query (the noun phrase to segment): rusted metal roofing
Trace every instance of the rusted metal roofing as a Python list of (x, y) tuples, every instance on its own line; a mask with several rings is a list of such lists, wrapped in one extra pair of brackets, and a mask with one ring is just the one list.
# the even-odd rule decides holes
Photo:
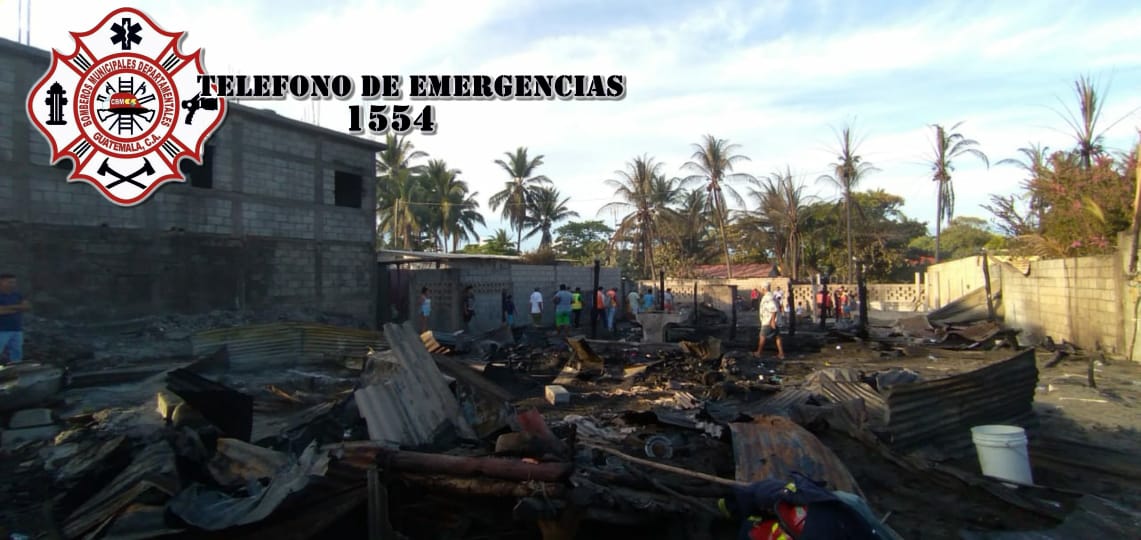
[(402, 325), (388, 324), (383, 328), (392, 348), (392, 356), (398, 364), (386, 374), (383, 380), (355, 391), (355, 399), (361, 415), (365, 418), (371, 440), (398, 445), (419, 446), (431, 443), (450, 422), (463, 437), (476, 438), (475, 431), (462, 415), (459, 402), (449, 388), (444, 376), (409, 322)]
[(868, 417), (871, 429), (877, 430), (883, 427), (887, 413), (887, 404), (882, 395), (865, 383), (857, 381), (843, 381), (824, 378), (820, 382), (819, 388), (825, 398), (832, 402), (837, 403), (854, 400), (862, 400), (868, 413)]
[(825, 445), (811, 433), (787, 418), (777, 416), (761, 417), (750, 423), (731, 423), (736, 469), (736, 480), (743, 482), (753, 482), (767, 479), (788, 480), (793, 472), (798, 472), (818, 482), (823, 481), (833, 490), (841, 490), (862, 495), (857, 483), (842, 461)]
[(801, 388), (788, 388), (742, 407), (741, 412), (751, 416), (765, 414), (787, 416), (795, 406), (806, 404), (815, 396), (812, 391)]
[(970, 428), (977, 425), (990, 424), (1012, 424), (1025, 426), (1033, 417), (1033, 402), (1038, 376), (1034, 350), (1029, 348), (1006, 360), (963, 374), (945, 378), (894, 386), (885, 393), (887, 408), (885, 422), (890, 444), (898, 450), (905, 451), (928, 445), (935, 447), (948, 455), (960, 454), (971, 447)]
[(384, 339), (379, 332), (312, 323), (282, 322), (210, 330), (197, 333), (191, 339), (193, 353), (197, 356), (211, 354), (223, 347), (227, 348), (231, 364), (237, 367), (257, 368), (270, 364), (290, 364), (327, 358), (364, 357), (370, 348), (376, 350), (385, 348)]

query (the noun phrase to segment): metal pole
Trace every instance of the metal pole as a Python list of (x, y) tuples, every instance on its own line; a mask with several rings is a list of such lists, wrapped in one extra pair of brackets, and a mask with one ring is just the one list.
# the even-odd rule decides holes
[[(593, 270), (593, 280), (592, 297), (593, 299), (592, 304), (597, 304), (598, 291), (600, 280), (600, 260), (595, 258)], [(593, 339), (597, 339), (598, 324), (598, 320), (603, 311), (603, 306), (599, 305), (594, 305), (591, 324), (591, 335)]]
[(659, 310), (665, 311), (665, 306), (664, 302), (665, 294), (665, 272), (660, 270), (659, 275), (659, 291), (658, 289)]
[(737, 285), (729, 285), (730, 292), (731, 314), (731, 323), (729, 337), (730, 341), (735, 340), (737, 327), (738, 317), (737, 301), (738, 287)]
[(793, 285), (790, 279), (787, 286), (788, 290), (787, 292), (788, 302), (788, 334), (791, 336), (795, 334), (796, 324), (796, 319), (797, 315), (795, 309), (795, 302), (796, 304), (795, 296), (793, 292)]
[(696, 322), (698, 319), (698, 310), (699, 306), (698, 297), (698, 284), (695, 280), (693, 290), (693, 316), (696, 326)]
[(866, 266), (862, 263), (858, 263), (857, 268), (857, 275), (858, 279), (857, 286), (857, 290), (859, 305), (859, 323), (857, 331), (857, 335), (862, 339), (868, 339), (867, 302), (868, 293), (865, 275)]
[(982, 261), (984, 282), (987, 306), (988, 320), (992, 322), (995, 321), (996, 316), (992, 293), (992, 289), (989, 270), (988, 252), (984, 249), (982, 251)]

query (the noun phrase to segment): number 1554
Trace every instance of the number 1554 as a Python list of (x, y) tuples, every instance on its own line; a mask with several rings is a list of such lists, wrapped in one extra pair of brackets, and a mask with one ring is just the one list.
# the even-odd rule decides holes
[(350, 123), (349, 132), (355, 134), (363, 134), (365, 124), (369, 132), (376, 134), (384, 134), (391, 131), (397, 134), (405, 134), (415, 129), (424, 134), (434, 134), (437, 126), (433, 105), (425, 105), (417, 112), (414, 106), (408, 105), (369, 105), (367, 109), (367, 125), (364, 117), (366, 112), (364, 107), (360, 105), (349, 105)]

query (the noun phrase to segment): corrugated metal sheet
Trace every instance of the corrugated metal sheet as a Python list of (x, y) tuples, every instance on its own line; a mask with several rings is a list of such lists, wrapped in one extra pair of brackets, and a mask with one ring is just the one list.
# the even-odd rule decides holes
[(222, 347), (226, 347), (232, 365), (243, 367), (261, 367), (274, 364), (290, 364), (327, 358), (364, 357), (370, 348), (377, 350), (385, 347), (385, 340), (379, 332), (311, 323), (283, 322), (210, 330), (197, 333), (191, 339), (193, 353), (197, 356), (212, 354)]
[(927, 445), (935, 446), (948, 455), (956, 455), (968, 450), (972, 446), (970, 428), (977, 425), (1001, 423), (1026, 426), (1033, 417), (1032, 407), (1038, 376), (1034, 350), (1028, 349), (1008, 359), (971, 372), (946, 378), (894, 386), (884, 394), (887, 405), (886, 427), (891, 445), (898, 450), (905, 451)]
[(759, 417), (753, 423), (733, 423), (729, 425), (732, 432), (736, 469), (736, 480), (743, 482), (753, 482), (768, 479), (787, 480), (793, 472), (798, 472), (816, 481), (826, 482), (831, 489), (838, 489), (862, 495), (856, 482), (841, 460), (815, 436), (789, 419), (777, 416)]
[(383, 381), (360, 389), (355, 392), (356, 403), (368, 426), (370, 439), (398, 445), (417, 446), (431, 443), (442, 428), (450, 421), (463, 437), (475, 438), (475, 432), (462, 415), (459, 403), (448, 387), (444, 377), (409, 322), (402, 326), (387, 323), (384, 329), (398, 367), (387, 375)]
[(801, 388), (791, 388), (782, 390), (763, 399), (742, 406), (741, 412), (750, 416), (759, 415), (778, 415), (787, 416), (795, 406), (802, 405), (809, 402), (814, 396), (812, 391)]
[(853, 400), (863, 400), (868, 416), (870, 427), (874, 430), (881, 429), (887, 416), (887, 404), (881, 395), (865, 382), (841, 381), (824, 378), (820, 381), (819, 388), (825, 398), (834, 403), (840, 403)]

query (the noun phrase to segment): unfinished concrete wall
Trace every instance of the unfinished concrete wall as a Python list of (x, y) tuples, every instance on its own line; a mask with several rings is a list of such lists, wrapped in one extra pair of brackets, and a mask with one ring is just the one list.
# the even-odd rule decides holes
[(1001, 286), (1006, 323), (1031, 335), (1052, 337), (1055, 341), (1068, 340), (1082, 347), (1093, 348), (1099, 345), (1110, 353), (1119, 354), (1125, 351), (1122, 318), (1120, 257), (1114, 255), (1034, 261), (1028, 277), (1008, 267), (1001, 268)]
[[(1082, 347), (1092, 349), (1099, 346), (1111, 354), (1127, 355), (1136, 347), (1137, 309), (1138, 292), (1125, 272), (1128, 262), (1128, 239), (1123, 234), (1119, 239), (1120, 248), (1117, 253), (1110, 255), (1033, 261), (1029, 263), (1029, 274), (1024, 274), (1012, 265), (992, 262), (990, 266), (992, 289), (1001, 292), (1006, 325), (1021, 329), (1030, 338), (1050, 337), (1057, 342), (1066, 340)], [(984, 286), (980, 257), (969, 257), (933, 266), (928, 271), (929, 287), (934, 305), (945, 305), (973, 289)]]
[[(672, 289), (676, 302), (692, 304), (694, 287), (696, 284), (698, 293), (698, 302), (708, 302), (719, 309), (727, 311), (731, 309), (731, 285), (736, 285), (738, 289), (738, 294), (748, 302), (753, 288), (763, 291), (765, 284), (770, 284), (775, 292), (779, 287), (787, 297), (790, 283), (788, 278), (778, 277), (776, 278), (714, 279), (666, 279), (665, 285), (667, 289)], [(659, 288), (659, 281), (644, 280), (639, 282), (639, 292), (644, 292), (645, 287), (652, 287), (656, 293)]]
[[(468, 261), (448, 269), (421, 269), (407, 270), (410, 277), (409, 312), (415, 315), (421, 287), (429, 287), (433, 305), (430, 321), (432, 330), (453, 331), (462, 329), (462, 298), (464, 287), (471, 285), (475, 296), (475, 315), (470, 326), (471, 332), (483, 332), (498, 327), (502, 322), (502, 292), (508, 292), (514, 296), (516, 307), (516, 326), (530, 322), (529, 296), (537, 286), (544, 295), (543, 325), (554, 325), (554, 307), (550, 301), (560, 284), (566, 284), (571, 291), (576, 287), (583, 288), (584, 300), (583, 325), (588, 323), (591, 298), (589, 290), (593, 285), (593, 267), (584, 267), (516, 264), (509, 261), (487, 260), (483, 261)], [(617, 268), (601, 268), (600, 287), (620, 287), (620, 274)]]
[[(868, 302), (871, 309), (879, 309), (897, 311), (914, 311), (921, 308), (922, 289), (915, 284), (891, 284), (876, 283), (867, 285)], [(815, 290), (813, 285), (809, 284), (793, 285), (794, 302), (803, 302), (807, 309), (815, 303), (814, 298)], [(828, 288), (831, 291), (841, 287), (854, 294), (857, 290), (857, 285), (853, 283), (829, 283)]]
[[(579, 286), (583, 290), (584, 302), (583, 324), (586, 325), (589, 320), (592, 298), (590, 290), (593, 286), (593, 266), (569, 266), (523, 265), (517, 264), (511, 266), (510, 273), (512, 281), (512, 289), (517, 309), (517, 321), (530, 319), (529, 297), (537, 286), (544, 295), (543, 325), (554, 325), (554, 307), (551, 299), (561, 284), (567, 285), (570, 291)], [(600, 273), (599, 285), (607, 289), (613, 287), (621, 290), (621, 275), (619, 269), (603, 267)]]
[[(930, 266), (926, 271), (924, 288), (927, 305), (932, 309), (936, 309), (963, 296), (972, 290), (985, 286), (982, 265), (982, 256), (971, 256)], [(989, 262), (993, 290), (997, 290), (1001, 264), (993, 260)]]
[[(50, 167), (49, 147), (43, 136), (31, 126), (24, 111), (26, 96), (51, 61), (47, 52), (0, 40), (0, 138), (0, 271), (18, 273), (38, 315), (54, 318), (100, 320), (175, 312), (292, 307), (318, 308), (373, 321), (376, 297), (374, 184), (371, 180), (377, 146), (371, 142), (281, 117), (273, 113), (230, 104), (227, 118), (210, 140), (212, 186), (194, 188), (188, 183), (163, 185), (149, 201), (128, 209), (111, 204), (87, 183), (66, 183), (69, 165)], [(354, 208), (334, 205), (336, 171), (362, 176), (362, 204)]]
[[(699, 302), (708, 301), (720, 309), (726, 310), (730, 309), (730, 285), (738, 285), (738, 293), (748, 302), (753, 288), (763, 291), (765, 284), (771, 284), (774, 291), (779, 288), (785, 292), (785, 297), (789, 298), (788, 291), (792, 291), (792, 302), (804, 302), (807, 307), (812, 303), (813, 286), (808, 284), (791, 284), (788, 278), (779, 277), (775, 278), (724, 279), (716, 280), (680, 280), (666, 279), (666, 287), (674, 290), (675, 296), (679, 301), (692, 302), (694, 285), (697, 285)], [(884, 309), (913, 309), (921, 295), (921, 289), (914, 284), (868, 284), (869, 302)], [(658, 282), (642, 281), (638, 283), (641, 291), (650, 286), (657, 290)], [(857, 290), (855, 284), (829, 284), (830, 289), (842, 286), (851, 291)]]

